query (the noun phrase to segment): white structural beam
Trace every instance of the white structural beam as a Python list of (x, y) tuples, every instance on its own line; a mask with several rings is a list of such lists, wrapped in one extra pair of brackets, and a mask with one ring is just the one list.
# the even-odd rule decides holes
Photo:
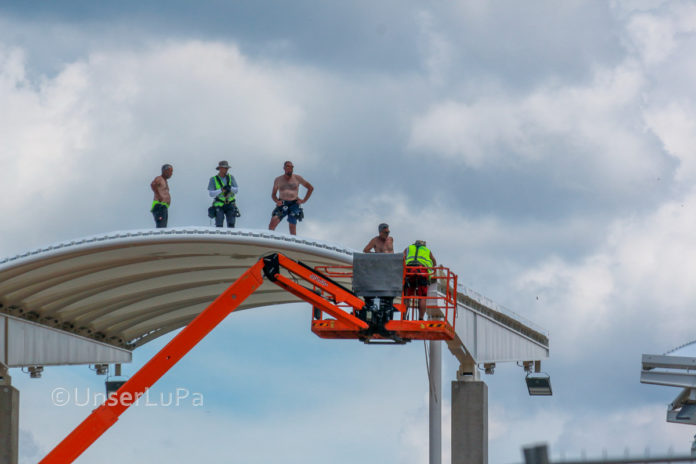
[(696, 374), (692, 372), (696, 366), (696, 357), (692, 357), (644, 354), (642, 358), (641, 383), (681, 388), (682, 390), (668, 407), (666, 420), (669, 422), (696, 425)]
[(669, 372), (662, 372), (642, 371), (640, 379), (641, 383), (684, 388), (696, 388), (696, 375), (683, 373)]
[(692, 357), (679, 356), (659, 355), (643, 354), (642, 359), (642, 366), (644, 370), (648, 370), (656, 368), (692, 370), (696, 369), (696, 358)]
[(469, 353), (477, 363), (487, 363), (541, 360), (549, 357), (549, 344), (548, 335), (528, 321), (481, 298), (476, 298), (460, 291), (457, 296), (458, 302), (458, 316), (455, 327), (457, 335)]
[[(457, 317), (455, 323), (456, 338), (448, 343), (449, 351), (464, 365), (469, 365), (485, 363), (538, 361), (549, 358), (549, 336), (541, 329), (511, 312), (503, 309), (481, 297), (471, 296), (472, 291), (459, 288), (457, 294)], [(444, 297), (444, 292), (438, 291), (439, 297)]]
[(20, 367), (53, 365), (129, 363), (132, 359), (132, 353), (128, 350), (45, 326), (10, 316), (0, 314), (0, 362), (8, 367)]

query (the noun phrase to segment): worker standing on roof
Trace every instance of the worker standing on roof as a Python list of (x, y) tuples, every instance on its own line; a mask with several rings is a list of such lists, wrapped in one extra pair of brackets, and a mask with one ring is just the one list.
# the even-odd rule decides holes
[(212, 206), (209, 209), (209, 217), (214, 218), (216, 227), (222, 227), (226, 217), (228, 227), (231, 228), (235, 227), (236, 218), (240, 215), (236, 203), (236, 193), (238, 193), (238, 186), (234, 177), (228, 172), (230, 167), (228, 161), (220, 161), (217, 167), (218, 174), (210, 178), (208, 189), (210, 197), (214, 198)]
[(157, 176), (151, 183), (151, 188), (154, 193), (154, 197), (151, 209), (155, 222), (156, 228), (166, 228), (168, 220), (168, 208), (171, 203), (171, 198), (167, 179), (168, 180), (173, 175), (173, 168), (171, 164), (164, 164), (161, 168), (161, 175)]
[[(411, 245), (404, 250), (404, 259), (406, 265), (416, 269), (416, 273), (411, 269), (405, 283), (405, 295), (410, 296), (427, 296), (430, 280), (433, 270), (427, 268), (432, 268), (437, 265), (436, 260), (433, 254), (426, 246), (426, 241), (422, 240), (417, 240)], [(426, 299), (418, 299), (419, 315), (419, 319), (424, 320), (426, 309)]]
[(378, 227), (378, 235), (371, 239), (369, 243), (365, 247), (363, 251), (365, 253), (370, 253), (373, 249), (375, 253), (394, 253), (393, 242), (393, 238), (389, 236), (390, 232), (388, 224), (382, 222)]
[[(269, 226), (269, 230), (274, 230), (286, 215), (289, 226), (289, 231), (291, 235), (296, 235), (296, 224), (303, 219), (304, 215), (303, 211), (300, 205), (304, 204), (310, 197), (314, 189), (312, 185), (299, 175), (293, 173), (294, 167), (292, 161), (285, 161), (284, 166), (284, 175), (278, 176), (274, 181), (272, 192), (271, 196), (276, 206), (272, 212), (272, 216)], [(304, 186), (307, 190), (305, 197), (303, 199), (299, 198), (299, 185)]]

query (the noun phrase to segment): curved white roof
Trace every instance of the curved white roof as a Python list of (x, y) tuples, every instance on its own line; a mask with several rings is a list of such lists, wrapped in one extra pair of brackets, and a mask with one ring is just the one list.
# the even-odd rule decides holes
[[(352, 263), (353, 250), (335, 244), (263, 230), (229, 229), (206, 227), (185, 227), (115, 232), (61, 243), (0, 260), (0, 311), (123, 347), (133, 348), (168, 332), (184, 326), (198, 314), (244, 272), (260, 258), (274, 252), (281, 252), (310, 266)], [(298, 301), (293, 295), (266, 281), (261, 287), (240, 306), (239, 310), (268, 305)]]
[(665, 353), (665, 355), (674, 356), (692, 357), (696, 357), (696, 341), (691, 341), (675, 348)]

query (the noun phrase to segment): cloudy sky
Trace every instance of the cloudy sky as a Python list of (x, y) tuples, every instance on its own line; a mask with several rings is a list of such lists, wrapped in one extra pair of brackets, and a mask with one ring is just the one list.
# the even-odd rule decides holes
[[(362, 249), (382, 220), (389, 223), (399, 249), (418, 237), (427, 239), (439, 261), (459, 274), (461, 282), (549, 330), (552, 356), (544, 368), (552, 376), (554, 398), (528, 398), (519, 367), (503, 364), (487, 380), (490, 399), (490, 462), (519, 463), (523, 444), (548, 442), (555, 457), (644, 454), (688, 453), (694, 428), (665, 423), (666, 406), (678, 391), (639, 384), (641, 353), (663, 353), (696, 337), (692, 312), (696, 296), (691, 269), (696, 259), (696, 62), (696, 3), (684, 1), (464, 1), (242, 2), (222, 1), (18, 2), (0, 0), (0, 238), (0, 255), (8, 256), (51, 243), (109, 231), (152, 227), (149, 184), (163, 163), (173, 163), (171, 226), (208, 225), (206, 184), (219, 160), (228, 159), (240, 187), (241, 228), (266, 228), (271, 213), (271, 184), (287, 158), (315, 188), (298, 233)], [(296, 305), (234, 314), (155, 388), (166, 396), (180, 386), (205, 395), (204, 407), (136, 407), (78, 462), (168, 461), (235, 462), (425, 462), (427, 451), (427, 384), (422, 343), (389, 349), (317, 340), (308, 330), (309, 308)], [(22, 462), (35, 462), (88, 413), (91, 407), (51, 407), (50, 391), (61, 385), (100, 389), (102, 380), (83, 368), (49, 368), (42, 381), (31, 381), (17, 370), (12, 377), (22, 392)], [(167, 341), (162, 338), (136, 351), (131, 373)], [(457, 365), (447, 354), (444, 361), (445, 412)], [(444, 413), (444, 457), (449, 458), (449, 415)]]

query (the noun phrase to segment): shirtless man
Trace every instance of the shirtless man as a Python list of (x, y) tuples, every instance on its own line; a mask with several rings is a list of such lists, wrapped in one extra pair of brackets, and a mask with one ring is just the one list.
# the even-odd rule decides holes
[(365, 247), (363, 251), (365, 253), (370, 253), (374, 249), (374, 253), (394, 253), (393, 242), (393, 238), (389, 236), (390, 231), (387, 223), (381, 223), (378, 227), (378, 231), (379, 235), (371, 239), (369, 243)]
[[(393, 244), (393, 238), (389, 236), (390, 231), (387, 223), (381, 223), (378, 227), (378, 236), (374, 237), (370, 241), (365, 247), (363, 251), (365, 253), (370, 253), (374, 249), (374, 253), (394, 253)], [(389, 311), (390, 316), (388, 317), (391, 318), (393, 302), (393, 298), (383, 297), (380, 304)], [(374, 297), (367, 297), (366, 295), (365, 300), (366, 304), (371, 307), (374, 305)]]
[(161, 169), (161, 175), (156, 177), (151, 184), (151, 188), (154, 193), (154, 197), (151, 209), (155, 222), (157, 228), (166, 228), (168, 220), (168, 208), (171, 203), (171, 199), (167, 180), (173, 175), (173, 167), (169, 164), (164, 164)]
[[(283, 218), (287, 215), (290, 234), (296, 236), (296, 227), (297, 221), (303, 219), (303, 212), (300, 205), (305, 203), (310, 197), (314, 189), (312, 185), (299, 175), (293, 173), (294, 166), (291, 161), (284, 162), (284, 168), (285, 174), (275, 178), (271, 196), (276, 206), (272, 213), (272, 217), (269, 226), (269, 230), (274, 230)], [(299, 185), (304, 186), (307, 190), (305, 197), (303, 199), (299, 198)]]

